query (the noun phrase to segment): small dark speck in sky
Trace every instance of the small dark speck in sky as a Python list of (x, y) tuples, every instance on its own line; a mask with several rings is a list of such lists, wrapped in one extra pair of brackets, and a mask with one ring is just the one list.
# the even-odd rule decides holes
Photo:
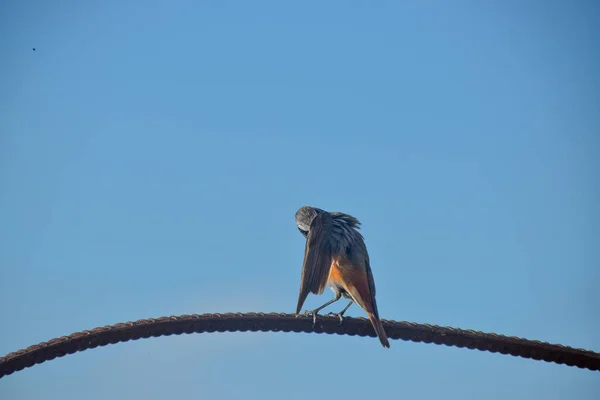
[(34, 49), (33, 47), (33, 51), (36, 51), (35, 47)]

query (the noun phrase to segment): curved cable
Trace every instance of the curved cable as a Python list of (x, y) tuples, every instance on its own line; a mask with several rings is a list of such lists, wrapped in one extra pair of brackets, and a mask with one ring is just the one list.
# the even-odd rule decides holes
[[(80, 351), (131, 340), (175, 334), (192, 333), (249, 331), (296, 332), (308, 332), (365, 336), (376, 337), (372, 327), (368, 319), (346, 317), (340, 326), (338, 317), (319, 316), (313, 330), (311, 317), (280, 313), (226, 313), (220, 314), (186, 315), (146, 319), (96, 328), (53, 339), (6, 355), (0, 359), (0, 378), (34, 365)], [(389, 338), (416, 342), (433, 343), (505, 354), (582, 368), (600, 372), (600, 353), (559, 345), (490, 333), (418, 323), (382, 320), (384, 326)]]

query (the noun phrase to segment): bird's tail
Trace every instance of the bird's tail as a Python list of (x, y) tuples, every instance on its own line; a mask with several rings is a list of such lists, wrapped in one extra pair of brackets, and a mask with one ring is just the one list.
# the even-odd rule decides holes
[(388, 340), (387, 336), (381, 321), (377, 316), (372, 313), (368, 313), (368, 315), (369, 319), (372, 324), (377, 335), (382, 345), (387, 348), (390, 348), (390, 344)]

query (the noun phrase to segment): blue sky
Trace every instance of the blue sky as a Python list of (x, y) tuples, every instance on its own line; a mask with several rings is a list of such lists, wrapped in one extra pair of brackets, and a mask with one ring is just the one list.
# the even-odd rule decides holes
[[(265, 2), (123, 2), (78, 2), (6, 1), (2, 7), (0, 33), (0, 355), (71, 332), (129, 320), (179, 314), (238, 311), (294, 312), (297, 298), (304, 242), (294, 225), (294, 212), (303, 204), (348, 213), (360, 218), (370, 253), (381, 317), (490, 331), (600, 351), (599, 272), (600, 259), (599, 94), (600, 51), (595, 46), (600, 5), (593, 1)], [(283, 390), (286, 398), (391, 396), (458, 399), (592, 399), (600, 389), (599, 373), (478, 351), (396, 341), (385, 351), (376, 339), (288, 333), (227, 333), (149, 339), (87, 351), (39, 365), (0, 380), (1, 399), (113, 399), (184, 397), (278, 399)], [(320, 305), (332, 295), (308, 298), (307, 307)], [(348, 314), (363, 316), (355, 305)]]

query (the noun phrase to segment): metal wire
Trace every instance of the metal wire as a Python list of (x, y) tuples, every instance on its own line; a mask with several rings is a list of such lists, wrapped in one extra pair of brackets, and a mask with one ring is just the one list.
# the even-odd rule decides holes
[[(311, 317), (279, 313), (227, 313), (220, 314), (186, 315), (147, 319), (96, 328), (53, 339), (6, 355), (0, 359), (0, 378), (34, 365), (80, 351), (131, 340), (167, 335), (189, 333), (250, 331), (295, 332), (308, 332), (365, 336), (376, 337), (372, 327), (368, 319), (346, 317), (340, 326), (338, 317), (319, 316), (313, 330)], [(505, 354), (582, 368), (600, 372), (600, 353), (559, 345), (490, 333), (424, 324), (382, 320), (389, 339), (400, 339), (408, 341), (440, 344)]]

